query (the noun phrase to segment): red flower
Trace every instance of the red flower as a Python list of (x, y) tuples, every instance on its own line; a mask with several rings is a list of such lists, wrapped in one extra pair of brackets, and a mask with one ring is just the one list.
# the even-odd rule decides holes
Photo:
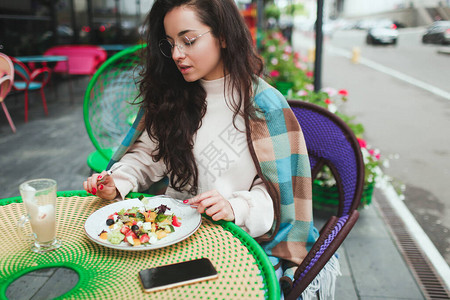
[(278, 70), (275, 70), (271, 71), (269, 75), (272, 77), (277, 77), (281, 74), (280, 73)]
[(338, 91), (338, 94), (344, 96), (344, 97), (348, 96), (348, 91), (344, 89), (342, 89)]
[(314, 74), (312, 71), (308, 71), (307, 73), (306, 71), (306, 76), (310, 78), (312, 78)]
[(367, 146), (367, 144), (365, 140), (358, 138), (357, 139), (361, 148), (366, 148)]
[(325, 103), (329, 105), (330, 104), (333, 102), (328, 98), (326, 100), (325, 98)]

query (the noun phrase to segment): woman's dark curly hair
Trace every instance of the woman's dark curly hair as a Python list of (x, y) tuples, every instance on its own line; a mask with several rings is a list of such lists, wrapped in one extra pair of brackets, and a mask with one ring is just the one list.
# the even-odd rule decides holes
[(145, 109), (145, 121), (146, 129), (151, 139), (158, 145), (153, 154), (153, 161), (163, 160), (170, 175), (170, 184), (176, 191), (187, 191), (192, 194), (197, 193), (198, 172), (193, 153), (194, 135), (201, 125), (201, 121), (206, 111), (206, 93), (198, 81), (194, 82), (186, 82), (172, 59), (164, 58), (159, 49), (159, 41), (166, 37), (163, 21), (167, 13), (176, 7), (185, 5), (193, 9), (201, 22), (211, 28), (212, 35), (216, 38), (220, 38), (226, 45), (221, 51), (225, 72), (230, 75), (228, 84), (238, 92), (238, 99), (228, 99), (227, 103), (234, 113), (233, 123), (239, 113), (245, 118), (253, 117), (255, 112), (251, 102), (252, 86), (257, 77), (262, 73), (263, 65), (261, 58), (256, 54), (250, 33), (236, 5), (233, 0), (156, 0), (145, 22), (148, 27), (147, 40), (147, 46), (144, 53), (144, 67), (141, 80), (139, 83), (141, 104)]

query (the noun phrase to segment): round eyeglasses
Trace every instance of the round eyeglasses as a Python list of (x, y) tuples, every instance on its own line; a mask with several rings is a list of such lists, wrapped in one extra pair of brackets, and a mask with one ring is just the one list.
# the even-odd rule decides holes
[(172, 58), (174, 47), (177, 46), (178, 50), (184, 55), (189, 54), (196, 40), (202, 36), (208, 34), (206, 33), (210, 33), (210, 31), (206, 32), (198, 35), (192, 38), (190, 38), (186, 36), (180, 36), (173, 42), (169, 41), (168, 39), (164, 39), (159, 42), (159, 48), (161, 52), (164, 56), (168, 58)]

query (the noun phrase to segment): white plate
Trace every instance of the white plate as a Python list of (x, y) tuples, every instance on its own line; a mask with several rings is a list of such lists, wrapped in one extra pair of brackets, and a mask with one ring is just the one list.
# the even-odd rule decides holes
[(175, 231), (157, 242), (149, 245), (132, 246), (125, 242), (116, 245), (100, 238), (99, 235), (103, 230), (109, 231), (106, 222), (107, 218), (112, 214), (121, 210), (122, 208), (129, 209), (133, 207), (144, 207), (144, 204), (138, 199), (133, 199), (121, 201), (103, 207), (96, 211), (87, 218), (84, 227), (86, 233), (89, 239), (96, 243), (110, 248), (135, 251), (156, 249), (168, 246), (179, 242), (185, 239), (194, 233), (201, 226), (201, 215), (196, 210), (181, 202), (167, 196), (148, 197), (148, 208), (156, 208), (162, 204), (167, 206), (172, 210), (167, 210), (166, 213), (173, 213), (180, 219), (181, 227), (175, 227)]

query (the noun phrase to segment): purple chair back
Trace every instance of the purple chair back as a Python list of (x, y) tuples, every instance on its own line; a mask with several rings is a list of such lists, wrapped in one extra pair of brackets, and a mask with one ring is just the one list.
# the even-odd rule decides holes
[(292, 101), (288, 101), (303, 131), (310, 161), (313, 180), (324, 165), (328, 166), (332, 172), (336, 180), (340, 198), (338, 216), (348, 215), (351, 210), (356, 209), (360, 201), (362, 190), (361, 182), (365, 178), (360, 178), (364, 173), (364, 166), (359, 145), (352, 132), (345, 123), (334, 114), (323, 108), (306, 102)]
[(351, 129), (336, 115), (321, 107), (307, 102), (290, 100), (289, 103), (303, 131), (311, 166), (311, 173), (313, 180), (325, 164), (329, 167), (335, 177), (339, 195), (339, 204), (337, 216), (331, 216), (320, 231), (320, 235), (295, 273), (293, 281), (282, 277), (282, 285), (286, 300), (297, 299), (335, 253), (357, 221), (359, 214), (357, 208), (360, 201), (364, 184), (364, 164), (359, 144)]

